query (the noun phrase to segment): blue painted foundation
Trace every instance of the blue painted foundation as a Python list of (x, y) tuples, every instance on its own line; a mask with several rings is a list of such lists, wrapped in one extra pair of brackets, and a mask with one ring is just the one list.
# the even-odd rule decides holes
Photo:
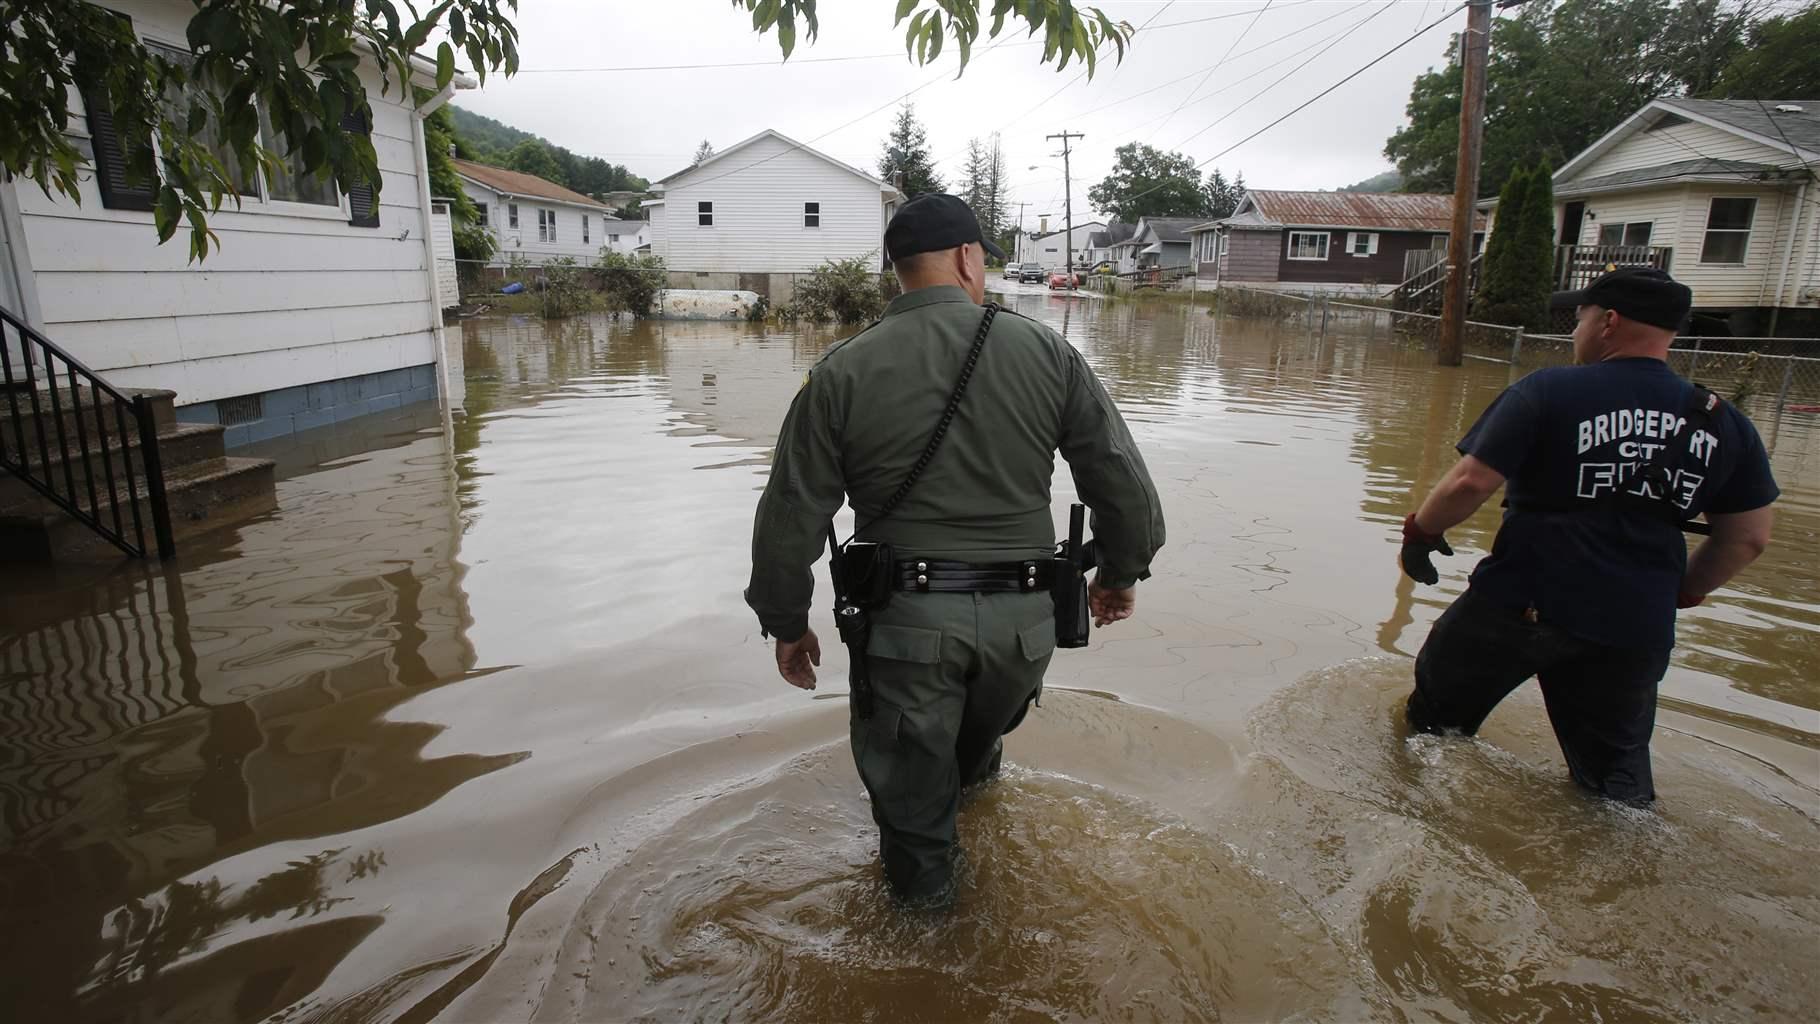
[[(227, 426), (223, 442), (228, 449), (280, 437), (366, 415), (438, 398), (436, 365), (422, 365), (263, 392), (261, 419)], [(221, 423), (219, 405), (213, 401), (177, 406), (174, 414), (179, 422)]]

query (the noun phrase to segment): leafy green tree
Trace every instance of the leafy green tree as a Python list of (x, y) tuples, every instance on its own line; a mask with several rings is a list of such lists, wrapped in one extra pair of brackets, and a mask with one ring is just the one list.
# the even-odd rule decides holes
[(1790, 16), (1768, 18), (1752, 26), (1748, 35), (1748, 45), (1739, 50), (1722, 70), (1710, 95), (1716, 98), (1789, 99), (1820, 97), (1820, 3)]
[[(908, 19), (905, 53), (921, 65), (937, 59), (947, 39), (952, 38), (958, 49), (963, 73), (981, 31), (983, 12), (993, 18), (987, 37), (997, 38), (1009, 17), (1026, 23), (1029, 35), (1044, 32), (1043, 63), (1054, 61), (1059, 72), (1072, 60), (1086, 62), (1089, 77), (1095, 71), (1100, 48), (1111, 42), (1120, 61), (1134, 30), (1127, 22), (1114, 22), (1096, 7), (1077, 7), (1072, 0), (990, 0), (990, 11), (983, 11), (988, 0), (896, 0), (895, 23), (901, 25)], [(811, 43), (818, 33), (817, 0), (731, 0), (734, 7), (751, 11), (753, 27), (761, 34), (775, 28), (784, 59), (789, 59), (797, 42), (799, 22)], [(927, 2), (931, 9), (919, 10)]]
[(505, 166), (510, 169), (534, 175), (564, 185), (568, 178), (556, 156), (549, 147), (540, 140), (528, 140), (517, 145), (507, 156)]
[[(1493, 24), (1487, 91), (1481, 194), (1489, 194), (1521, 163), (1539, 158), (1558, 164), (1570, 158), (1656, 96), (1694, 92), (1706, 87), (1738, 48), (1757, 9), (1751, 2), (1727, 5), (1712, 0), (1533, 0)], [(1449, 48), (1447, 65), (1417, 77), (1406, 108), (1408, 122), (1387, 141), (1384, 153), (1396, 163), (1408, 191), (1448, 191), (1453, 188), (1460, 110), (1460, 71), (1457, 45)]]
[(915, 116), (913, 105), (907, 102), (901, 106), (891, 131), (884, 144), (879, 164), (880, 175), (884, 180), (897, 184), (909, 198), (928, 193), (945, 192), (943, 181), (936, 172), (929, 148), (926, 130)]
[(604, 297), (605, 308), (609, 311), (629, 313), (640, 319), (654, 315), (654, 302), (665, 286), (667, 276), (663, 258), (655, 255), (624, 254), (603, 248), (595, 266)]
[(463, 189), (449, 153), (450, 145), (457, 145), (452, 116), (445, 105), (425, 120), (426, 157), (432, 196), (451, 198), (452, 231), (456, 257), (460, 260), (487, 261), (493, 256), (496, 246), (495, 236), (479, 220), (478, 209)]
[(1389, 170), (1344, 187), (1339, 191), (1375, 193), (1390, 193), (1402, 191), (1404, 182), (1400, 174), (1394, 170)]
[(109, 113), (118, 133), (127, 183), (153, 190), (154, 226), (162, 243), (188, 223), (191, 258), (202, 259), (219, 240), (208, 230), (207, 217), (228, 200), (237, 201), (247, 168), (293, 165), (348, 192), (360, 186), (382, 187), (377, 160), (367, 134), (342, 130), (344, 115), (371, 119), (371, 104), (358, 72), (363, 62), (379, 65), (383, 93), (410, 88), (413, 55), (437, 32), (447, 36), (435, 49), (437, 87), (447, 86), (462, 56), (476, 73), (517, 70), (516, 31), (503, 10), (512, 0), (443, 0), (423, 14), (391, 0), (289, 0), (280, 7), (261, 0), (196, 0), (187, 35), (192, 53), (176, 55), (144, 43), (125, 16), (79, 0), (0, 0), (0, 23), (7, 27), (0, 75), (0, 162), (7, 171), (79, 202), (78, 170), (89, 158), (75, 147), (70, 96), (78, 92)]
[(1193, 158), (1183, 153), (1168, 153), (1146, 144), (1129, 143), (1115, 149), (1115, 166), (1108, 176), (1089, 190), (1089, 198), (1094, 207), (1121, 221), (1134, 222), (1141, 217), (1182, 216), (1206, 216), (1210, 209), (1210, 200)]

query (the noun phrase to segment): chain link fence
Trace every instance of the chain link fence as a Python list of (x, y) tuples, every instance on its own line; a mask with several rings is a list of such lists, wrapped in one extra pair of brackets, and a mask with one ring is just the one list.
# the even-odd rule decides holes
[[(1820, 463), (1820, 452), (1811, 452), (1820, 435), (1820, 338), (1756, 338), (1681, 336), (1669, 351), (1669, 365), (1678, 373), (1705, 386), (1734, 403), (1757, 424), (1767, 445), (1778, 454)], [(1339, 334), (1373, 343), (1435, 352), (1439, 343), (1439, 317), (1358, 300), (1270, 291), (1225, 285), (1218, 290), (1219, 315), (1274, 321), (1320, 335)], [(1468, 321), (1462, 347), (1465, 358), (1524, 367), (1567, 365), (1573, 361), (1571, 336), (1560, 334), (1528, 334), (1518, 327)]]
[(820, 311), (819, 318), (849, 313), (848, 306), (870, 312), (855, 322), (869, 321), (883, 305), (902, 291), (897, 278), (890, 270), (858, 273), (840, 269), (832, 283), (828, 270), (792, 272), (734, 272), (681, 270), (676, 268), (605, 266), (557, 259), (538, 263), (455, 260), (458, 301), (445, 300), (459, 318), (493, 314), (540, 315), (550, 319), (591, 312), (632, 313), (641, 306), (647, 315), (663, 316), (666, 293), (682, 291), (746, 291), (762, 297), (754, 317), (811, 315), (811, 309)]

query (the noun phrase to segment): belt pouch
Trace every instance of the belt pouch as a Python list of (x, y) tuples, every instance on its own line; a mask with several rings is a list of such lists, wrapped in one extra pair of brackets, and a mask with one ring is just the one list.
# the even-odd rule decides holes
[(842, 555), (848, 592), (847, 596), (852, 603), (866, 609), (875, 610), (884, 607), (890, 599), (895, 560), (892, 547), (888, 544), (853, 540), (848, 542), (842, 550)]

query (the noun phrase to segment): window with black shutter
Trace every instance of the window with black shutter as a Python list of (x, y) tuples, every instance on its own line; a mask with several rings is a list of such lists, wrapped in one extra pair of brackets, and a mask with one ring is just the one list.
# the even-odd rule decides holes
[[(347, 193), (350, 216), (348, 223), (353, 226), (379, 228), (379, 214), (376, 190), (371, 182), (363, 182), (353, 186)], [(371, 124), (364, 110), (358, 109), (347, 112), (341, 119), (340, 126), (343, 131), (352, 134), (371, 136)]]
[(103, 206), (107, 208), (146, 211), (154, 210), (155, 182), (144, 180), (129, 181), (125, 152), (104, 91), (98, 86), (83, 86), (80, 91), (86, 110), (92, 148), (92, 159)]

